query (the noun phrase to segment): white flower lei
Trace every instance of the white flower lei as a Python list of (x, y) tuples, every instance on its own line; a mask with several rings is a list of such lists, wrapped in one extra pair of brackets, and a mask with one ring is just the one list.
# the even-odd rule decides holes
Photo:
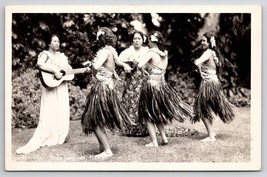
[(148, 50), (150, 51), (154, 51), (155, 52), (162, 57), (167, 57), (168, 56), (168, 52), (165, 50), (164, 52), (156, 48), (152, 48)]
[[(98, 50), (98, 52), (97, 52), (95, 57), (93, 61), (93, 63), (95, 63), (97, 59), (98, 59), (102, 52), (107, 49), (110, 50), (113, 56), (115, 61), (118, 60), (118, 54), (115, 48), (111, 46), (105, 45), (107, 46), (105, 46)], [(116, 79), (120, 79), (118, 75), (114, 69), (113, 71), (114, 76)]]
[(216, 65), (220, 65), (219, 59), (218, 58), (215, 52), (216, 51), (211, 50), (211, 53), (216, 64)]
[(97, 51), (95, 59), (97, 59), (105, 49), (107, 49), (111, 51), (115, 60), (119, 59), (118, 58), (118, 54), (115, 48), (111, 46), (105, 45), (107, 46), (105, 46), (98, 50), (98, 53)]

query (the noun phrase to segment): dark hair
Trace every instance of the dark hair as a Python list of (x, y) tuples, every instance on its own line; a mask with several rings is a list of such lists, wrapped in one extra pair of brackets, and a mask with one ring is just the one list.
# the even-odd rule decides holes
[[(157, 31), (155, 31), (149, 35), (149, 40), (154, 43), (157, 43), (159, 49), (162, 51), (166, 50), (165, 44), (165, 40), (161, 32)], [(151, 41), (151, 37), (154, 36), (157, 38), (157, 41)]]
[(45, 36), (43, 40), (45, 42), (45, 46), (49, 48), (49, 46), (51, 42), (53, 37), (55, 37), (56, 36), (59, 40), (59, 35), (55, 34), (50, 34), (52, 35), (49, 34), (45, 35)]
[(221, 53), (218, 47), (217, 46), (216, 42), (215, 43), (216, 45), (214, 46), (212, 46), (211, 41), (212, 37), (213, 37), (215, 41), (216, 41), (215, 37), (214, 33), (210, 32), (207, 32), (202, 35), (205, 36), (207, 39), (209, 44), (209, 48), (214, 51), (215, 51), (216, 55), (217, 56), (219, 61), (217, 63), (215, 62), (218, 67), (217, 67), (218, 69), (217, 70), (219, 74), (222, 74), (222, 68), (224, 64), (224, 58)]
[(100, 35), (96, 43), (98, 44), (98, 47), (103, 47), (107, 45), (114, 47), (115, 47), (117, 41), (117, 37), (116, 36), (109, 28), (105, 27), (101, 27), (99, 30), (100, 32), (100, 30), (104, 33)]
[(145, 40), (145, 35), (140, 31), (134, 31), (131, 36), (131, 39), (133, 39), (135, 34), (139, 34), (141, 37), (143, 41), (144, 44)]
[(50, 43), (52, 40), (52, 38), (56, 36), (58, 39), (59, 37), (60, 36), (56, 34), (52, 34), (50, 38)]

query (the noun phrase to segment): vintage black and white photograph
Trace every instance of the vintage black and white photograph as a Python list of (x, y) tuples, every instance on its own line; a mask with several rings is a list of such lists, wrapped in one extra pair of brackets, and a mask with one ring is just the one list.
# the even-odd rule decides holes
[(65, 6), (61, 5), (29, 6), (6, 6), (5, 19), (5, 91), (6, 96), (5, 107), (5, 167), (7, 171), (55, 171), (59, 170), (112, 171), (207, 171), (261, 170), (261, 6), (243, 5), (159, 6), (155, 5), (133, 6), (107, 5)]

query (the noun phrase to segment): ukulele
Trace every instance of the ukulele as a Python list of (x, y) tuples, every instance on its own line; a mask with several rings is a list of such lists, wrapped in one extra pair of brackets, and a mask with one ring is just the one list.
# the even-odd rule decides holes
[(84, 73), (89, 71), (90, 69), (89, 67), (73, 69), (70, 65), (68, 65), (61, 69), (63, 70), (59, 71), (63, 73), (63, 74), (62, 78), (58, 79), (52, 73), (41, 70), (41, 82), (44, 87), (48, 88), (52, 88), (56, 87), (62, 83), (64, 81), (70, 81), (74, 79), (74, 74), (79, 74)]

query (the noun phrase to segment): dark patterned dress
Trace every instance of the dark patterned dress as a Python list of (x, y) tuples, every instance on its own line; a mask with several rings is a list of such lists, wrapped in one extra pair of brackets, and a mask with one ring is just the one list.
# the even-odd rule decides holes
[(164, 76), (166, 71), (162, 69), (153, 65), (149, 64), (147, 70), (149, 74), (147, 81), (143, 83), (140, 95), (139, 108), (139, 122), (142, 123), (149, 121), (153, 123), (162, 123), (166, 125), (174, 120), (179, 121), (177, 122), (182, 122), (187, 119), (188, 120), (192, 119), (193, 114), (193, 110), (191, 106), (181, 100), (176, 91), (170, 86), (166, 82)]
[[(116, 130), (118, 129), (124, 131), (126, 127), (133, 124), (124, 107), (119, 100), (119, 99), (114, 88), (114, 79), (117, 75), (112, 68), (102, 66), (98, 69), (96, 75), (95, 73), (96, 83), (92, 87), (87, 97), (85, 109), (82, 115), (81, 123), (85, 134), (91, 133), (98, 126), (102, 128), (107, 128), (111, 130)], [(114, 53), (115, 57), (116, 55), (115, 49), (107, 45), (103, 50), (110, 50)], [(97, 60), (97, 57), (94, 59)]]
[(124, 89), (122, 95), (122, 103), (126, 108), (127, 112), (131, 119), (137, 125), (132, 125), (127, 127), (125, 134), (128, 136), (148, 136), (148, 132), (145, 124), (139, 124), (138, 121), (138, 110), (139, 98), (141, 87), (143, 82), (143, 78), (144, 78), (142, 73), (137, 67), (138, 62), (141, 60), (145, 53), (147, 53), (148, 49), (147, 47), (142, 47), (141, 51), (138, 53), (134, 50), (133, 46), (132, 46), (122, 52), (119, 57), (120, 60), (130, 65), (133, 69), (131, 73), (122, 73), (121, 77), (124, 78)]
[(195, 115), (193, 119), (192, 118), (192, 122), (196, 122), (201, 120), (201, 118), (205, 118), (207, 119), (212, 123), (214, 118), (212, 114), (212, 112), (219, 116), (221, 120), (225, 123), (227, 123), (231, 122), (234, 118), (234, 107), (227, 99), (224, 94), (219, 80), (216, 74), (216, 68), (206, 63), (204, 63), (201, 67), (202, 80), (201, 84), (199, 88), (199, 92), (196, 99), (194, 106)]

